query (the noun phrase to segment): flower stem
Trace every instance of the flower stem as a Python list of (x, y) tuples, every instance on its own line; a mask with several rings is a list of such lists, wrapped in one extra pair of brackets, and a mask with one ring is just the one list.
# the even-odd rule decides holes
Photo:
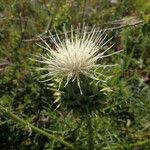
[(64, 145), (70, 148), (71, 149), (75, 149), (73, 145), (65, 141), (61, 138), (56, 137), (53, 135), (33, 125), (29, 123), (23, 119), (17, 116), (10, 111), (6, 109), (6, 108), (1, 105), (0, 106), (0, 111), (4, 113), (3, 114), (10, 118), (21, 125), (29, 128), (30, 129), (31, 129), (37, 133), (42, 135), (48, 138), (48, 139), (52, 139), (59, 142)]
[(94, 140), (93, 131), (92, 118), (91, 114), (87, 114), (87, 123), (88, 137), (88, 150), (94, 150)]

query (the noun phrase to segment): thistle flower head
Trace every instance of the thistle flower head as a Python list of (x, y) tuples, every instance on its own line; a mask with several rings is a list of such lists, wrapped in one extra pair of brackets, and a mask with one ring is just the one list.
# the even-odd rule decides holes
[[(49, 37), (52, 42), (54, 45), (54, 47), (50, 46), (44, 39), (40, 38), (43, 42), (45, 46), (38, 44), (41, 48), (43, 48), (47, 50), (47, 54), (46, 56), (38, 55), (41, 59), (36, 60), (41, 63), (46, 64), (46, 67), (38, 68), (38, 70), (47, 70), (48, 72), (49, 73), (43, 75), (42, 78), (48, 77), (48, 81), (54, 78), (60, 77), (61, 79), (66, 81), (65, 85), (66, 85), (70, 82), (77, 82), (81, 94), (82, 94), (82, 90), (80, 84), (80, 76), (82, 75), (86, 76), (95, 80), (98, 79), (94, 71), (97, 67), (103, 67), (101, 68), (112, 66), (114, 65), (103, 65), (98, 63), (99, 60), (112, 55), (119, 52), (114, 52), (110, 54), (106, 52), (114, 46), (112, 45), (106, 48), (106, 44), (113, 38), (106, 40), (107, 36), (104, 30), (99, 30), (94, 27), (89, 31), (87, 27), (85, 26), (82, 28), (78, 27), (75, 31), (72, 26), (70, 32), (66, 32), (65, 26), (63, 31), (64, 33), (64, 39), (62, 40), (60, 36), (55, 29), (55, 36), (54, 34), (53, 36), (51, 32)], [(99, 75), (103, 75), (100, 72)]]

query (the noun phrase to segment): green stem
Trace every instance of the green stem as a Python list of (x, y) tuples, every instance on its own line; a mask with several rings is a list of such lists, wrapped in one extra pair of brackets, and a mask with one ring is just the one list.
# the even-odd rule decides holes
[[(146, 145), (150, 145), (150, 140), (146, 140), (144, 141), (138, 141), (138, 142), (127, 145), (123, 146), (125, 145), (119, 146), (121, 145), (117, 146), (112, 146), (110, 147), (114, 150), (116, 150), (121, 149), (119, 150), (124, 149), (131, 149), (135, 148)], [(104, 147), (100, 149), (104, 150), (110, 150), (110, 148), (108, 147)]]
[(0, 106), (0, 111), (2, 111), (5, 115), (13, 120), (18, 123), (22, 125), (22, 126), (29, 127), (27, 128), (31, 129), (37, 133), (38, 133), (48, 138), (48, 139), (52, 139), (59, 142), (64, 145), (70, 148), (71, 149), (75, 149), (74, 146), (69, 143), (65, 141), (61, 138), (58, 138), (53, 135), (48, 133), (41, 129), (29, 123), (23, 119), (17, 116), (11, 112), (1, 105)]
[(88, 150), (94, 150), (94, 143), (93, 130), (92, 122), (92, 118), (91, 114), (88, 114), (87, 117), (87, 123), (88, 137)]

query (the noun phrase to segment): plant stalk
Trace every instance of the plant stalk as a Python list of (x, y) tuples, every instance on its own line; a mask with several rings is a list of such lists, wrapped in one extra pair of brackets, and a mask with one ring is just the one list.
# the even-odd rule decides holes
[[(150, 144), (150, 140), (147, 140), (143, 141), (138, 141), (138, 142), (127, 145), (125, 145), (115, 146), (115, 145), (110, 147), (114, 150), (118, 150), (119, 148), (119, 150), (124, 149), (131, 149), (140, 148), (140, 147), (145, 145), (149, 146)], [(103, 147), (100, 149), (105, 150), (110, 150), (110, 148), (108, 147)]]
[(87, 119), (86, 117), (87, 121), (87, 125), (88, 135), (88, 150), (94, 150), (94, 141), (93, 128), (92, 119), (92, 115), (91, 114), (87, 114)]
[(58, 142), (59, 142), (65, 146), (69, 147), (71, 149), (75, 149), (73, 145), (65, 141), (61, 138), (56, 137), (53, 135), (33, 125), (29, 123), (23, 119), (14, 114), (10, 111), (6, 109), (6, 108), (1, 105), (0, 106), (0, 111), (4, 113), (3, 114), (10, 118), (19, 124), (25, 127), (29, 127), (27, 128), (31, 129), (37, 133), (42, 135), (48, 138), (48, 139), (52, 139)]

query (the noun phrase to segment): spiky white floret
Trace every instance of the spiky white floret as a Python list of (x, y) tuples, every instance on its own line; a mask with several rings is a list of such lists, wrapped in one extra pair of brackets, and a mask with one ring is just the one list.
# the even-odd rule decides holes
[(101, 52), (100, 51), (105, 48), (104, 47), (112, 38), (106, 40), (107, 34), (105, 34), (105, 31), (99, 30), (98, 30), (94, 27), (89, 31), (87, 27), (80, 28), (78, 27), (75, 31), (72, 26), (71, 28), (71, 32), (67, 32), (65, 28), (63, 29), (65, 37), (62, 41), (56, 30), (55, 31), (55, 35), (50, 34), (49, 38), (53, 43), (55, 47), (53, 49), (44, 39), (40, 38), (43, 42), (45, 46), (38, 44), (37, 45), (47, 50), (47, 56), (39, 55), (37, 56), (41, 58), (35, 61), (37, 61), (41, 63), (46, 64), (46, 67), (38, 68), (38, 70), (46, 70), (49, 72), (41, 77), (43, 78), (48, 77), (50, 77), (46, 81), (50, 80), (54, 78), (61, 77), (62, 80), (66, 78), (66, 86), (70, 80), (71, 81), (77, 80), (78, 85), (81, 93), (82, 95), (82, 91), (80, 85), (80, 76), (81, 74), (89, 77), (93, 79), (97, 79), (97, 78), (93, 72), (97, 67), (109, 67), (117, 65), (106, 65), (98, 64), (98, 60), (112, 55), (117, 53), (119, 52), (114, 52), (110, 54), (106, 54), (107, 51), (113, 47), (113, 45), (110, 46)]

